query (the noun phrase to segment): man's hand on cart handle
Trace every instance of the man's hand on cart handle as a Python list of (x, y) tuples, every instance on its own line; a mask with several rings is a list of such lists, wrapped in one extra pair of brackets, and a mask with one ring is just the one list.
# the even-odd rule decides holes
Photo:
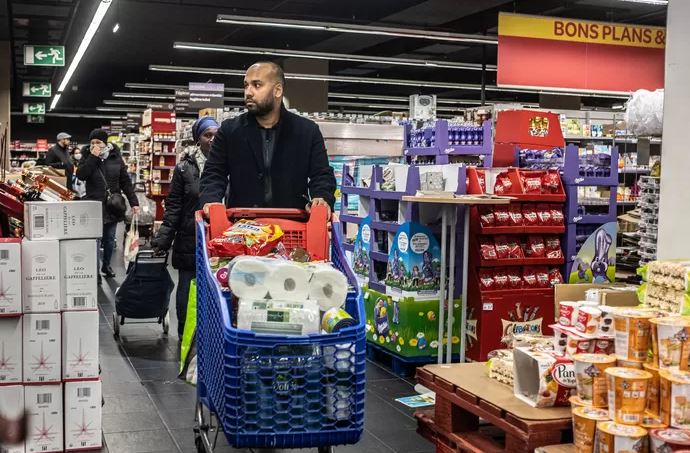
[(325, 205), (328, 209), (328, 214), (327, 218), (330, 219), (332, 214), (330, 206), (324, 199), (320, 198), (314, 198), (308, 203), (307, 203), (305, 208), (307, 213), (311, 213), (311, 210), (312, 206)]
[(203, 207), (203, 212), (205, 217), (208, 218), (209, 218), (210, 212), (210, 206), (219, 204), (223, 204), (221, 203), (217, 203), (217, 202), (215, 203), (206, 203)]

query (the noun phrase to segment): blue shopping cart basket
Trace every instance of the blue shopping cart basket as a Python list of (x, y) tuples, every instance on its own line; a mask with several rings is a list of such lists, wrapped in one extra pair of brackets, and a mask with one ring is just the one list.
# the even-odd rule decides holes
[[(232, 327), (231, 294), (222, 291), (209, 266), (207, 250), (207, 237), (211, 230), (199, 211), (197, 215), (197, 299), (198, 395), (196, 444), (199, 451), (213, 451), (202, 413), (205, 406), (216, 418), (230, 445), (237, 448), (293, 448), (322, 447), (357, 443), (363, 431), (365, 390), (365, 319), (362, 296), (355, 277), (346, 260), (342, 246), (341, 227), (333, 225), (330, 255), (331, 262), (346, 275), (351, 286), (344, 309), (357, 321), (356, 325), (331, 334), (318, 334), (299, 336), (265, 335)], [(282, 225), (288, 243), (307, 236), (306, 231), (290, 235), (290, 221)], [(256, 217), (262, 217), (260, 212), (254, 211)]]

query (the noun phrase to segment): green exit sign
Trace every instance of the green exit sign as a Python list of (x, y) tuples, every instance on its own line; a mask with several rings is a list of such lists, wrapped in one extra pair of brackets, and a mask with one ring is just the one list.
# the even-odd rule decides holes
[(65, 51), (64, 46), (27, 45), (24, 48), (24, 64), (27, 66), (65, 66)]
[(27, 123), (32, 124), (44, 124), (45, 122), (45, 116), (43, 115), (27, 115)]
[(23, 103), (23, 114), (40, 115), (44, 115), (46, 111), (45, 103)]
[(28, 97), (50, 97), (52, 91), (50, 82), (23, 82), (23, 96)]

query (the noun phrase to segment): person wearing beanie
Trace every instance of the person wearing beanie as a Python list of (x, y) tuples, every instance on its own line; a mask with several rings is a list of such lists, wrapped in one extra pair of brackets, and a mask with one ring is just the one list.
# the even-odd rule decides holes
[(152, 245), (157, 252), (164, 252), (173, 247), (172, 264), (179, 274), (176, 296), (176, 310), (178, 321), (178, 333), (181, 340), (184, 331), (189, 291), (191, 281), (196, 275), (196, 236), (195, 213), (199, 208), (199, 183), (213, 139), (219, 126), (214, 118), (207, 116), (196, 120), (192, 127), (192, 134), (195, 145), (188, 150), (182, 152), (179, 161), (174, 170), (169, 193), (165, 201), (165, 211), (162, 223), (157, 235), (152, 241)]
[(127, 167), (117, 146), (111, 143), (107, 143), (108, 135), (104, 129), (94, 129), (89, 136), (89, 145), (84, 146), (82, 150), (82, 157), (77, 173), (77, 178), (85, 182), (86, 190), (85, 200), (101, 201), (103, 205), (103, 236), (101, 240), (103, 251), (101, 263), (101, 272), (107, 279), (115, 276), (110, 264), (115, 245), (117, 225), (125, 219), (126, 205), (122, 193), (124, 193), (135, 215), (139, 211), (138, 202), (131, 181), (127, 172)]
[(45, 165), (58, 169), (63, 169), (65, 172), (66, 182), (66, 186), (69, 190), (73, 190), (73, 182), (74, 166), (71, 160), (69, 150), (68, 148), (71, 142), (71, 136), (65, 132), (61, 132), (57, 136), (56, 144), (51, 147), (46, 154), (45, 159)]

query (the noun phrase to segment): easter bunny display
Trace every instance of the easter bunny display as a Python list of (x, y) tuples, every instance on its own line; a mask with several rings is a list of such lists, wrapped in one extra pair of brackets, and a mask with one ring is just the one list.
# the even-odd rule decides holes
[(591, 263), (591, 268), (593, 280), (593, 283), (609, 283), (610, 281), (607, 275), (607, 271), (609, 266), (609, 260), (608, 256), (610, 248), (612, 244), (612, 238), (604, 229), (600, 229), (596, 232), (595, 241), (594, 256)]

